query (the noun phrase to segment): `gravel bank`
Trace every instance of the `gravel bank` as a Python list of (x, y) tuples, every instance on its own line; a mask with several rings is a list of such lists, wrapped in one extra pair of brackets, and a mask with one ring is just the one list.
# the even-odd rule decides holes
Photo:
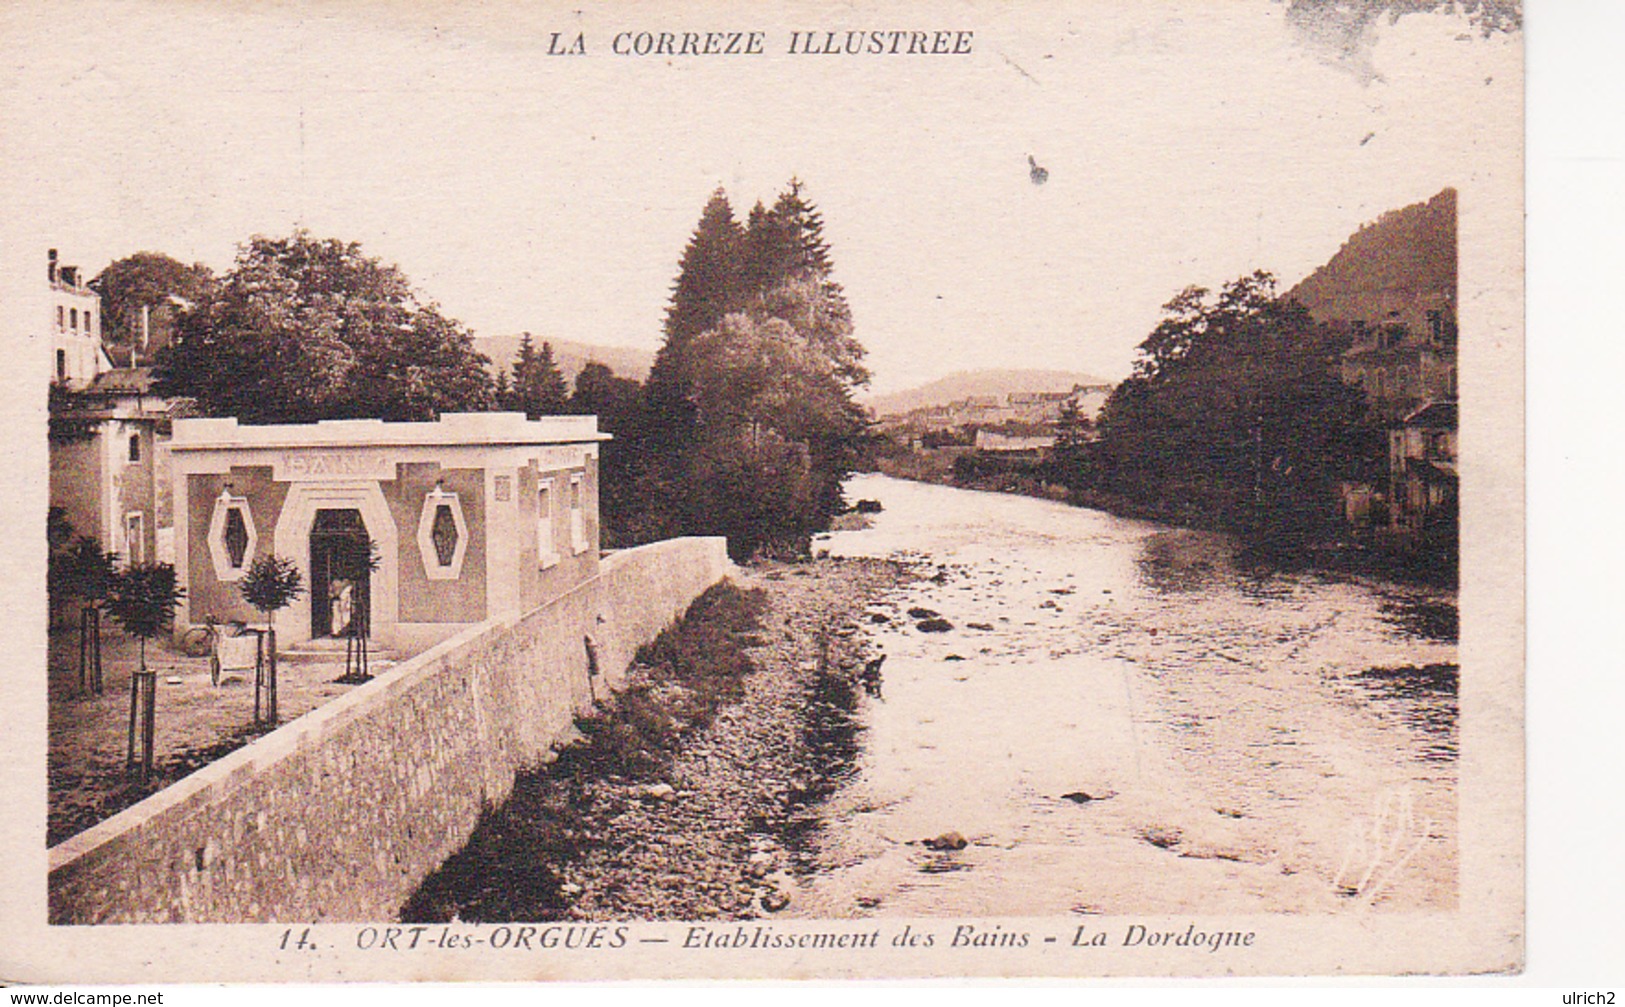
[[(432, 875), (401, 911), (406, 921), (470, 920), (751, 919), (786, 909), (796, 873), (806, 868), (805, 836), (816, 826), (813, 807), (848, 774), (857, 749), (856, 710), (868, 654), (857, 629), (867, 604), (911, 576), (903, 566), (880, 560), (821, 559), (802, 563), (760, 563), (743, 568), (737, 586), (761, 594), (751, 626), (723, 617), (733, 648), (750, 666), (709, 707), (694, 697), (710, 688), (672, 675), (669, 668), (637, 667), (615, 708), (584, 728), (586, 736), (551, 765), (520, 778), (508, 803), (486, 817), (467, 846)], [(667, 719), (665, 744), (648, 745), (651, 717)]]

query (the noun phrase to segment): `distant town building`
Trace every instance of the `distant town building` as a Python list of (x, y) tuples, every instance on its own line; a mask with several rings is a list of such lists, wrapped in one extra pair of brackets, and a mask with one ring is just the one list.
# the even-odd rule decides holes
[(1456, 396), (1456, 325), (1453, 311), (1446, 307), (1429, 310), (1426, 327), (1415, 331), (1402, 322), (1392, 321), (1379, 325), (1358, 321), (1352, 323), (1352, 344), (1340, 363), (1341, 379), (1364, 390), (1375, 414), (1386, 422), (1398, 421), (1424, 403)]
[(966, 427), (998, 427), (1008, 424), (1023, 425), (1035, 428), (1052, 426), (1060, 418), (1063, 406), (1069, 401), (1075, 403), (1081, 415), (1091, 420), (1097, 417), (1112, 389), (1110, 384), (1075, 385), (1070, 390), (979, 395), (967, 397), (947, 404), (921, 407), (904, 413), (881, 417), (882, 430), (903, 432), (911, 436), (955, 430)]
[[(1350, 523), (1405, 530), (1449, 512), (1454, 521), (1455, 477), (1454, 440), (1457, 387), (1457, 193), (1448, 187), (1427, 201), (1392, 211), (1358, 230), (1332, 258), (1284, 296), (1306, 306), (1315, 320), (1346, 332), (1350, 342), (1338, 365), (1341, 380), (1364, 391), (1373, 418), (1388, 428), (1392, 451), (1386, 481), (1343, 483), (1340, 506)], [(1448, 415), (1450, 455), (1436, 468), (1431, 457), (1414, 454), (1423, 428), (1438, 436), (1443, 431), (1415, 424), (1437, 424)]]
[(102, 319), (100, 298), (89, 286), (79, 267), (61, 265), (56, 248), (48, 251), (47, 272), (49, 315), (45, 320), (52, 348), (52, 371), (50, 380), (70, 389), (84, 388), (112, 366), (103, 348), (100, 336)]
[(975, 436), (974, 447), (979, 451), (1004, 454), (1016, 454), (1038, 456), (1046, 453), (1055, 446), (1056, 437), (1052, 435), (1028, 436), (1018, 436), (1006, 435), (986, 430), (978, 430)]
[(234, 418), (175, 420), (172, 444), (177, 572), (187, 594), (175, 621), (178, 634), (208, 618), (257, 620), (235, 588), (256, 557), (271, 552), (294, 561), (309, 590), (277, 621), (288, 643), (346, 634), (359, 624), (384, 646), (418, 650), (488, 618), (528, 611), (594, 577), (599, 563), (598, 475), (599, 434), (594, 416), (527, 419), (520, 413), (448, 414), (431, 423), (349, 420), (287, 425), (241, 426)]

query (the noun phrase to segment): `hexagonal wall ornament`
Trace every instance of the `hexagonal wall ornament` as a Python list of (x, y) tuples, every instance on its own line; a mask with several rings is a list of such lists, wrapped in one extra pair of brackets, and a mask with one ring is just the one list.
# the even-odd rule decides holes
[(243, 577), (255, 558), (257, 546), (257, 530), (246, 498), (233, 495), (228, 485), (215, 501), (207, 541), (212, 565), (217, 578), (223, 582), (237, 581)]
[(431, 580), (452, 580), (459, 578), (468, 540), (467, 524), (457, 494), (445, 490), (438, 482), (434, 489), (426, 494), (418, 528), (417, 541), (426, 576)]

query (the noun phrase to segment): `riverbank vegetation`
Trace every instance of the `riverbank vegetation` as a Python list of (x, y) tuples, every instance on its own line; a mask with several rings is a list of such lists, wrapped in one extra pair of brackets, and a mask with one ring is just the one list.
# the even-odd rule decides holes
[(638, 483), (649, 490), (640, 500), (646, 534), (724, 534), (736, 559), (766, 551), (805, 553), (812, 533), (824, 530), (842, 507), (841, 484), (856, 464), (866, 436), (867, 416), (852, 396), (869, 379), (844, 293), (836, 281), (820, 215), (794, 179), (770, 209), (758, 202), (741, 226), (723, 190), (712, 194), (682, 258), (665, 324), (665, 340), (655, 359), (646, 388), (647, 424), (635, 433), (646, 469)]
[(811, 808), (850, 771), (857, 744), (856, 711), (865, 656), (856, 625), (865, 604), (905, 575), (882, 561), (822, 561), (756, 564), (742, 571), (743, 587), (726, 582), (700, 596), (680, 621), (639, 653), (623, 690), (577, 721), (578, 737), (551, 763), (520, 775), (508, 800), (486, 812), (467, 843), (424, 881), (400, 913), (405, 921), (749, 918), (783, 910), (791, 900), (799, 847), (816, 817)]
[(1226, 284), (1219, 292), (1189, 287), (1164, 305), (1164, 318), (1138, 348), (1133, 375), (1117, 386), (1094, 422), (1063, 414), (1052, 449), (1042, 454), (982, 452), (946, 444), (924, 451), (882, 450), (878, 468), (888, 474), (965, 487), (1048, 497), (1128, 516), (1235, 533), (1255, 560), (1276, 565), (1349, 569), (1448, 583), (1456, 580), (1457, 532), (1454, 520), (1429, 528), (1424, 535), (1399, 541), (1348, 523), (1339, 502), (1340, 485), (1385, 482), (1389, 462), (1387, 428), (1359, 388), (1343, 382), (1338, 370), (1349, 334), (1315, 322), (1300, 304), (1276, 296), (1273, 276), (1259, 271)]

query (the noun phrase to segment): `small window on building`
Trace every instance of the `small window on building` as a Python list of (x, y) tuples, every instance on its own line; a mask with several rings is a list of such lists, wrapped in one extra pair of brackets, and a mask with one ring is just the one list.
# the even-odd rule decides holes
[(66, 328), (66, 309), (60, 305), (57, 308), (57, 325), (60, 331)]
[(452, 564), (458, 540), (456, 525), (451, 508), (445, 504), (440, 504), (436, 507), (431, 529), (431, 535), (438, 564), (442, 567), (448, 567)]
[(71, 330), (77, 331), (78, 327), (78, 309), (70, 309), (69, 316), (70, 321), (69, 326)]
[(577, 554), (584, 552), (587, 548), (585, 524), (583, 475), (577, 474), (571, 476), (569, 485), (570, 529), (572, 551)]
[(418, 528), (417, 540), (425, 574), (429, 580), (453, 580), (459, 578), (466, 553), (469, 531), (458, 495), (445, 489), (438, 483), (425, 497)]
[(241, 570), (245, 563), (248, 546), (248, 533), (243, 508), (239, 506), (232, 506), (227, 510), (223, 538), (228, 558), (229, 566), (234, 570)]
[(218, 580), (229, 582), (240, 580), (254, 560), (258, 541), (256, 526), (246, 497), (234, 495), (229, 484), (214, 501), (207, 539), (210, 561)]
[(86, 308), (84, 312), (84, 329), (87, 334), (94, 335), (93, 322), (93, 318), (91, 309)]
[(66, 379), (67, 363), (66, 349), (58, 349), (56, 352), (56, 376), (59, 381)]
[(537, 501), (537, 516), (536, 525), (538, 564), (541, 568), (548, 568), (557, 564), (560, 558), (556, 546), (553, 517), (554, 496), (552, 479), (543, 479), (538, 482)]
[(131, 512), (126, 515), (125, 522), (125, 536), (126, 554), (130, 565), (140, 565), (146, 562), (144, 535), (144, 515), (140, 512)]
[(139, 433), (129, 436), (128, 449), (128, 460), (131, 462), (139, 462), (141, 459), (141, 438)]

